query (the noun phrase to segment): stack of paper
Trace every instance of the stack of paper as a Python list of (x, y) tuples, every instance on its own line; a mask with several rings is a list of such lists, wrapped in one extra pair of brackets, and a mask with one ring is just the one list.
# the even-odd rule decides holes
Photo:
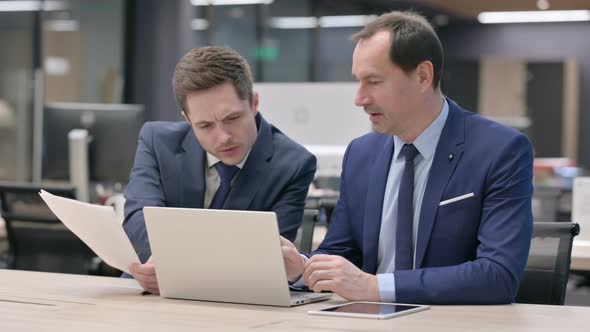
[(139, 259), (122, 227), (112, 207), (108, 206), (93, 205), (53, 195), (41, 189), (40, 195), (52, 211), (64, 224), (102, 259), (106, 263), (122, 271), (129, 273), (129, 266), (133, 263), (140, 263)]

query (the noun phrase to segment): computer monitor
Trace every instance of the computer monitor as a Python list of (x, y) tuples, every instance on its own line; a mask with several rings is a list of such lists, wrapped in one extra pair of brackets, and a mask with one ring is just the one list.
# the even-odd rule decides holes
[[(291, 138), (302, 144), (312, 153), (316, 156), (318, 171), (340, 174), (343, 156), (347, 146), (350, 141), (371, 131), (370, 123), (365, 113), (354, 104), (354, 97), (359, 84), (355, 82), (307, 82), (305, 83), (256, 83), (254, 88), (260, 95), (260, 110), (266, 119)], [(337, 125), (333, 125), (335, 117), (337, 113)]]
[(42, 171), (44, 179), (69, 180), (69, 174), (68, 133), (74, 129), (85, 129), (89, 131), (90, 141), (88, 147), (89, 180), (94, 182), (121, 183), (127, 183), (134, 160), (138, 139), (138, 134), (145, 120), (144, 107), (141, 105), (123, 104), (62, 103), (49, 103), (44, 106), (43, 163)]

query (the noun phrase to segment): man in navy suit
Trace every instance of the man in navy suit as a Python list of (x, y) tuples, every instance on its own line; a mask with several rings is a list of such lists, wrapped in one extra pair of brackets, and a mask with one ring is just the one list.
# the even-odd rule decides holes
[[(134, 165), (125, 194), (126, 199), (124, 228), (140, 259), (145, 264), (136, 264), (130, 267), (132, 274), (146, 290), (157, 294), (159, 290), (147, 235), (142, 208), (146, 206), (156, 206), (266, 211), (274, 211), (277, 215), (281, 235), (293, 241), (301, 223), (307, 192), (316, 170), (316, 158), (304, 148), (287, 137), (263, 118), (258, 111), (258, 95), (252, 89), (252, 76), (247, 62), (233, 50), (221, 47), (203, 47), (194, 49), (182, 57), (175, 69), (173, 85), (176, 98), (186, 121), (177, 123), (163, 122), (146, 123), (141, 131)], [(195, 241), (200, 237), (207, 234), (195, 234)]]
[(315, 291), (332, 291), (346, 299), (410, 303), (453, 304), (486, 304), (509, 303), (514, 300), (527, 259), (532, 234), (532, 214), (531, 209), (533, 153), (529, 140), (521, 133), (464, 110), (443, 95), (440, 88), (443, 62), (442, 46), (432, 27), (424, 17), (414, 13), (392, 12), (381, 16), (352, 37), (357, 43), (353, 56), (352, 72), (360, 83), (354, 102), (368, 113), (374, 132), (351, 141), (344, 156), (339, 200), (332, 217), (327, 235), (317, 251), (309, 258), (300, 255), (288, 240), (282, 239), (283, 254), (289, 281), (305, 284)]

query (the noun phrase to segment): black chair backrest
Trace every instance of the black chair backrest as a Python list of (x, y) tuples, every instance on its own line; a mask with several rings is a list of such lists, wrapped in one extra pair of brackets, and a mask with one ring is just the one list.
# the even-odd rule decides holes
[(518, 293), (515, 302), (522, 303), (563, 305), (564, 301), (570, 266), (573, 238), (578, 234), (580, 229), (578, 224), (562, 222), (534, 222), (533, 227), (533, 235), (528, 260)]
[(329, 189), (333, 190), (338, 191), (340, 186), (340, 176), (339, 172), (331, 175), (319, 175), (315, 178), (313, 182), (316, 188), (321, 189)]
[(556, 222), (558, 218), (559, 205), (562, 194), (561, 193), (561, 189), (552, 187), (535, 186), (534, 193), (532, 199), (532, 211), (535, 222)]
[(299, 236), (295, 243), (296, 246), (300, 252), (305, 253), (310, 253), (312, 248), (313, 241), (313, 237), (315, 225), (319, 220), (319, 212), (317, 209), (313, 209), (305, 208), (302, 223)]
[(8, 268), (49, 272), (76, 273), (85, 274), (92, 272), (94, 253), (79, 239), (64, 226), (50, 210), (38, 194), (40, 190), (44, 189), (55, 195), (74, 199), (75, 189), (71, 186), (46, 186), (27, 183), (7, 182), (0, 182), (0, 213), (5, 222), (9, 247)]
[(305, 205), (305, 209), (315, 209), (320, 211), (324, 218), (322, 218), (328, 226), (333, 212), (338, 202), (338, 196), (330, 195), (328, 196), (322, 196), (308, 197)]

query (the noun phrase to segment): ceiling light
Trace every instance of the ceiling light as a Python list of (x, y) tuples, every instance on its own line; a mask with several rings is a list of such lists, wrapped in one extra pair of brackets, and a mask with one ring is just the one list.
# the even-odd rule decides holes
[(556, 22), (579, 21), (590, 21), (590, 10), (556, 10), (554, 11), (517, 11), (495, 12), (483, 12), (478, 15), (478, 19), (480, 23), (488, 24), (491, 23), (518, 23), (541, 22)]
[(67, 31), (78, 31), (79, 29), (79, 22), (75, 20), (50, 20), (45, 22), (45, 28), (50, 31), (58, 31), (62, 32)]
[(191, 26), (192, 30), (207, 30), (209, 26), (209, 23), (207, 19), (193, 19), (191, 22)]
[(269, 20), (269, 27), (277, 29), (312, 29), (318, 27), (318, 19), (315, 17), (271, 17)]
[(38, 11), (42, 9), (46, 11), (51, 11), (67, 9), (65, 5), (62, 1), (43, 1), (43, 9), (40, 1), (0, 1), (0, 12), (13, 12), (34, 11)]
[(363, 26), (377, 17), (374, 15), (348, 15), (346, 16), (323, 16), (318, 18), (306, 16), (307, 17), (273, 17), (269, 19), (269, 27), (277, 29), (310, 29), (318, 27), (326, 28), (349, 27), (356, 27)]
[(217, 5), (241, 5), (262, 4), (270, 4), (275, 0), (191, 0), (192, 5), (196, 6)]
[(347, 15), (345, 16), (324, 16), (320, 17), (319, 24), (320, 26), (325, 28), (344, 27), (357, 27), (366, 25), (369, 22), (375, 19), (377, 17), (374, 15)]

